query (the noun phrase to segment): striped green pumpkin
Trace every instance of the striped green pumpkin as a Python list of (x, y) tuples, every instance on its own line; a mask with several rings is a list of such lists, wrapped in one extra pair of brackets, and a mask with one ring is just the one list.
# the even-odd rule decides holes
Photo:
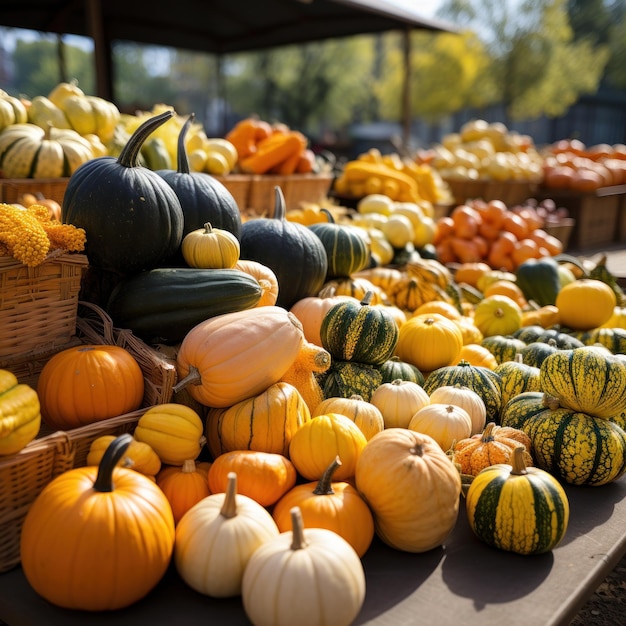
[(573, 331), (571, 334), (585, 345), (589, 345), (600, 344), (607, 348), (614, 354), (626, 354), (626, 329), (620, 328), (604, 328), (600, 327), (587, 331)]
[(605, 351), (590, 346), (569, 350), (560, 350), (546, 358), (540, 366), (540, 388), (546, 393), (557, 398), (563, 407), (598, 417), (609, 418), (626, 410), (626, 363)]
[(520, 354), (519, 358), (496, 365), (494, 372), (500, 376), (501, 382), (502, 407), (505, 407), (510, 400), (519, 394), (528, 391), (540, 391), (540, 372), (539, 368), (524, 363)]
[(581, 341), (572, 334), (553, 328), (547, 329), (539, 325), (529, 325), (531, 326), (522, 327), (513, 333), (514, 337), (522, 340), (527, 344), (535, 342), (548, 342), (552, 339), (556, 346), (561, 349), (572, 349), (584, 345)]
[(513, 451), (511, 464), (498, 464), (483, 469), (470, 484), (466, 498), (467, 517), (471, 528), (478, 538), (492, 547), (525, 555), (545, 553), (554, 548), (564, 536), (569, 522), (569, 501), (559, 482), (547, 472), (539, 468), (525, 466), (523, 458), (523, 446)]
[(432, 371), (425, 380), (423, 387), (429, 395), (437, 388), (444, 386), (465, 386), (478, 394), (485, 404), (487, 412), (487, 421), (493, 421), (499, 424), (501, 407), (502, 407), (501, 380), (499, 375), (494, 371), (482, 366), (474, 366), (462, 359), (457, 365), (445, 366)]
[(512, 399), (505, 407), (502, 414), (502, 425), (521, 429), (531, 438), (536, 466), (549, 472), (558, 479), (570, 484), (597, 486), (609, 483), (619, 478), (626, 470), (626, 432), (613, 422), (561, 407), (542, 392), (525, 392)]
[(403, 380), (416, 383), (422, 386), (425, 380), (421, 371), (414, 365), (401, 360), (396, 354), (379, 366), (379, 370), (382, 376), (382, 383), (390, 383), (395, 380)]
[(327, 216), (328, 222), (323, 222), (310, 225), (309, 229), (320, 239), (326, 251), (328, 261), (327, 280), (338, 277), (347, 277), (368, 267), (370, 259), (370, 246), (364, 231), (356, 226), (337, 224), (329, 210), (321, 209)]
[(336, 359), (374, 365), (380, 365), (393, 355), (399, 336), (399, 328), (393, 316), (382, 307), (368, 305), (372, 295), (369, 291), (364, 298), (359, 302), (350, 301), (340, 302), (327, 311), (322, 320), (320, 331), (322, 346)]
[(514, 337), (510, 335), (493, 335), (484, 338), (481, 342), (482, 346), (488, 349), (495, 358), (498, 364), (515, 360), (516, 354), (526, 347), (526, 343), (520, 339)]
[(369, 402), (373, 393), (382, 383), (382, 375), (376, 367), (367, 364), (348, 361), (333, 360), (329, 369), (320, 377), (320, 385), (325, 399), (336, 397), (349, 398), (357, 394)]
[(543, 361), (549, 356), (560, 350), (557, 346), (555, 342), (552, 340), (547, 342), (538, 341), (534, 341), (526, 345), (520, 352), (524, 363), (536, 367), (540, 367)]

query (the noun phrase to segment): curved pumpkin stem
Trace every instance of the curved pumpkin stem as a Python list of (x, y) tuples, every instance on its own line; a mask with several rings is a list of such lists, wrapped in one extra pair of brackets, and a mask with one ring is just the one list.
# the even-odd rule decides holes
[(190, 368), (189, 373), (172, 387), (173, 392), (177, 393), (185, 388), (190, 384), (195, 385), (201, 384), (202, 380), (200, 372), (193, 364)]
[(316, 495), (331, 495), (335, 493), (332, 487), (332, 477), (335, 472), (342, 464), (339, 456), (336, 456), (320, 478), (315, 489), (312, 491)]
[(365, 292), (365, 294), (360, 302), (360, 305), (365, 306), (371, 305), (370, 304), (373, 296), (373, 292), (370, 290)]
[(94, 490), (100, 492), (110, 492), (114, 491), (114, 487), (112, 477), (113, 471), (133, 440), (132, 434), (126, 433), (117, 437), (109, 444), (104, 453), (98, 467), (98, 471), (96, 479), (93, 485)]
[(327, 219), (328, 223), (333, 224), (337, 223), (336, 222), (333, 215), (332, 214), (329, 210), (323, 207), (321, 207), (319, 211), (321, 213), (325, 214), (325, 215)]
[(179, 133), (177, 147), (177, 173), (189, 174), (190, 170), (189, 165), (185, 142), (188, 130), (195, 118), (195, 114), (191, 113), (183, 125)]
[(488, 443), (494, 440), (494, 431), (496, 426), (496, 422), (489, 422), (484, 429), (481, 438), (481, 443)]
[(511, 475), (524, 475), (528, 473), (526, 464), (524, 460), (524, 456), (525, 448), (521, 445), (513, 449), (511, 457), (511, 467), (512, 465)]
[(138, 157), (142, 146), (148, 137), (159, 127), (173, 116), (172, 110), (168, 110), (151, 118), (142, 123), (135, 131), (122, 150), (117, 160), (120, 165), (127, 167), (138, 167)]
[(284, 195), (282, 189), (278, 186), (274, 186), (275, 197), (274, 210), (273, 215), (273, 219), (277, 219), (282, 220), (286, 219), (286, 205)]

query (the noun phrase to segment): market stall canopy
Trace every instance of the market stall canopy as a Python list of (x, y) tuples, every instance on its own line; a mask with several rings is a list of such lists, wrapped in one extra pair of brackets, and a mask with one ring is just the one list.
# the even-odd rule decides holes
[(455, 27), (440, 21), (419, 16), (419, 3), (415, 2), (415, 8), (402, 8), (390, 0), (180, 0), (174, 2), (157, 0), (4, 0), (0, 13), (0, 25), (61, 34), (72, 34), (94, 38), (99, 95), (112, 98), (110, 48), (112, 42), (120, 40), (221, 54), (279, 46), (353, 35), (414, 28), (438, 31), (452, 31)]

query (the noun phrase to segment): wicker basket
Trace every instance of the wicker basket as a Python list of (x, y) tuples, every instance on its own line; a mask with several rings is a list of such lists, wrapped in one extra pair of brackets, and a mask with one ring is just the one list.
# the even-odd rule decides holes
[(87, 265), (87, 257), (82, 254), (60, 254), (51, 253), (46, 261), (35, 267), (29, 267), (9, 256), (0, 256), (0, 358), (16, 358), (22, 354), (50, 350), (68, 343), (75, 334), (78, 298), (83, 272)]
[(114, 328), (110, 317), (97, 306), (87, 303), (81, 303), (77, 320), (77, 333), (71, 342), (54, 351), (25, 355), (19, 359), (0, 361), (0, 368), (9, 369), (17, 376), (19, 381), (35, 387), (41, 370), (49, 358), (61, 350), (79, 344), (111, 344), (123, 347), (133, 355), (141, 367), (144, 377), (144, 399), (140, 410), (72, 430), (51, 432), (43, 425), (38, 438), (17, 454), (0, 458), (0, 572), (6, 571), (19, 564), (19, 538), (24, 519), (30, 505), (42, 490), (54, 477), (71, 468), (84, 466), (91, 442), (101, 435), (116, 435), (133, 431), (138, 420), (148, 407), (168, 402), (172, 399), (174, 386), (177, 379), (176, 370), (173, 360), (140, 341), (129, 331)]
[(4, 179), (0, 178), (0, 202), (7, 203), (14, 203), (19, 202), (21, 195), (25, 193), (42, 194), (44, 198), (52, 199), (62, 205), (69, 178), (31, 179)]
[(252, 176), (248, 208), (260, 215), (271, 217), (274, 211), (274, 202), (275, 196), (274, 189), (277, 185), (282, 189), (287, 211), (299, 208), (301, 202), (320, 202), (328, 196), (333, 180), (333, 176), (329, 174), (295, 174), (286, 176), (262, 175)]

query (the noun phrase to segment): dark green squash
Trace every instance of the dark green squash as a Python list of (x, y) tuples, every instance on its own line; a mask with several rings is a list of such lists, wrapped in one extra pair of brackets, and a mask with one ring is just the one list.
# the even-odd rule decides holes
[(286, 209), (284, 197), (280, 187), (275, 187), (275, 204), (273, 217), (250, 219), (242, 224), (240, 244), (240, 259), (258, 261), (270, 268), (276, 275), (279, 285), (279, 292), (276, 304), (288, 310), (299, 300), (306, 297), (317, 296), (324, 283), (327, 272), (328, 262), (325, 248), (320, 240), (308, 227), (286, 219)]
[(608, 349), (614, 354), (626, 354), (626, 329), (619, 328), (600, 327), (586, 331), (572, 331), (572, 336), (583, 344), (588, 345), (600, 344)]
[(394, 380), (403, 380), (416, 383), (422, 386), (425, 380), (424, 375), (417, 367), (410, 363), (400, 360), (398, 356), (394, 355), (379, 366), (379, 370), (382, 375), (382, 383), (390, 383)]
[(235, 269), (156, 268), (124, 279), (113, 289), (106, 308), (117, 327), (130, 329), (136, 335), (149, 343), (159, 343), (172, 344), (181, 341), (190, 329), (205, 320), (217, 315), (249, 309), (256, 306), (262, 295), (262, 289), (257, 280), (250, 275)]
[(322, 320), (320, 331), (322, 345), (331, 355), (335, 359), (358, 362), (373, 365), (380, 365), (392, 356), (398, 341), (399, 333), (398, 325), (392, 315), (382, 307), (369, 305), (373, 294), (370, 290), (360, 302), (348, 300), (337, 304), (327, 311)]
[(525, 364), (535, 367), (540, 367), (543, 361), (549, 356), (560, 350), (557, 346), (554, 340), (551, 339), (545, 342), (541, 341), (534, 341), (526, 345), (520, 353)]
[(551, 328), (547, 329), (539, 325), (529, 325), (531, 326), (522, 327), (513, 333), (513, 337), (521, 340), (528, 344), (535, 342), (547, 342), (552, 340), (558, 349), (572, 349), (584, 345), (582, 341), (572, 334), (563, 331), (558, 327)]
[(327, 209), (321, 209), (327, 216), (328, 222), (321, 222), (308, 226), (319, 238), (323, 244), (327, 254), (328, 263), (327, 280), (339, 277), (348, 277), (354, 273), (363, 270), (368, 266), (370, 259), (370, 246), (365, 234), (361, 229), (350, 225), (337, 224), (332, 215)]
[(183, 237), (191, 231), (203, 228), (204, 224), (208, 222), (215, 228), (229, 231), (239, 239), (241, 232), (241, 214), (235, 198), (223, 184), (211, 175), (203, 172), (190, 172), (185, 140), (189, 128), (194, 118), (193, 114), (188, 117), (181, 129), (178, 139), (177, 171), (163, 169), (155, 171), (174, 191), (180, 202), (184, 216)]
[(93, 159), (81, 165), (69, 179), (62, 205), (62, 221), (84, 229), (86, 233), (86, 253), (91, 267), (124, 275), (159, 266), (176, 253), (182, 240), (183, 230), (183, 211), (177, 196), (161, 177), (147, 168), (138, 166), (137, 160), (142, 144), (153, 131), (172, 117), (172, 111), (167, 111), (144, 122), (131, 137), (118, 158), (106, 156)]
[(593, 417), (587, 414), (560, 407), (554, 399), (541, 392), (528, 391), (518, 395), (507, 404), (502, 413), (502, 425), (523, 430), (531, 439), (534, 459), (536, 466), (549, 472), (557, 478), (569, 484), (599, 486), (616, 480), (626, 472), (626, 432), (611, 420)]
[(529, 259), (520, 264), (515, 271), (516, 283), (520, 288), (527, 300), (531, 300), (535, 302), (540, 306), (551, 305), (555, 305), (556, 297), (560, 289), (560, 284), (558, 268), (558, 264), (550, 255), (539, 259)]
[(527, 344), (520, 339), (509, 335), (493, 335), (484, 338), (481, 342), (481, 345), (489, 350), (499, 364), (514, 360), (516, 356)]
[(361, 396), (364, 400), (369, 402), (373, 393), (382, 383), (382, 375), (376, 367), (371, 365), (352, 361), (344, 361), (333, 359), (330, 368), (320, 376), (319, 381), (325, 399), (336, 397), (349, 398), (355, 395)]

